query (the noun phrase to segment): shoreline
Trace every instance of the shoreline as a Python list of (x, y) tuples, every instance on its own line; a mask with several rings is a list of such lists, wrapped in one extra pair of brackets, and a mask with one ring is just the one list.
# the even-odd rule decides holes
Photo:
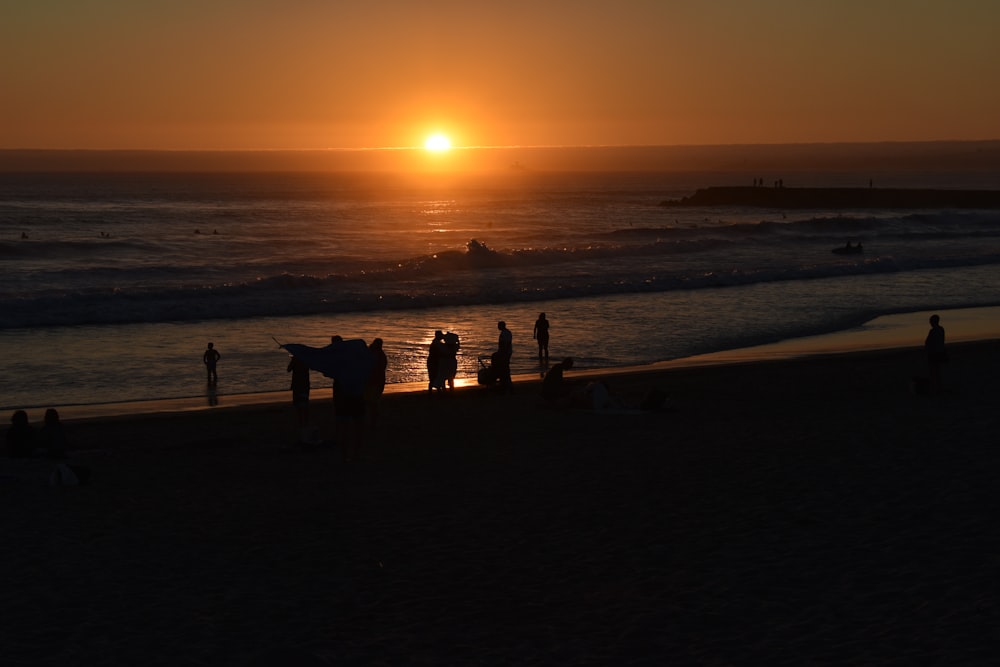
[[(579, 378), (603, 378), (633, 374), (637, 375), (720, 365), (759, 363), (832, 355), (921, 348), (927, 318), (934, 312), (942, 313), (948, 334), (948, 346), (971, 342), (1000, 341), (1000, 306), (920, 311), (880, 316), (858, 327), (842, 331), (640, 365), (574, 370), (573, 376)], [(209, 393), (200, 396), (110, 403), (55, 406), (63, 419), (72, 420), (164, 413), (187, 413), (253, 406), (283, 405), (291, 401), (289, 392), (284, 390), (241, 394)], [(422, 382), (387, 384), (385, 395), (426, 393), (426, 384)], [(329, 397), (327, 385), (313, 388), (311, 401), (319, 406)], [(514, 375), (513, 381), (518, 384), (541, 381), (541, 368), (539, 373)], [(478, 387), (475, 377), (456, 378), (456, 387), (465, 389)], [(48, 405), (24, 409), (39, 411)]]

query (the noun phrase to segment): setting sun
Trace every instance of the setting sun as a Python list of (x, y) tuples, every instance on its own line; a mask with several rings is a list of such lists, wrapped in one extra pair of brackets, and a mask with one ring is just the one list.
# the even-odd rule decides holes
[(451, 147), (451, 142), (449, 138), (442, 134), (434, 134), (427, 138), (424, 145), (427, 150), (434, 151), (448, 151)]

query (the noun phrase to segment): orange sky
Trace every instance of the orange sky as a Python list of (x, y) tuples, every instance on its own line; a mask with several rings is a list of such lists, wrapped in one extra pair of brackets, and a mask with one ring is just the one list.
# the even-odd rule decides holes
[(418, 146), (435, 129), (447, 133), (456, 146), (648, 145), (972, 139), (1000, 139), (1000, 87), (998, 83), (1000, 4), (994, 0), (616, 0), (476, 0), (128, 0), (35, 0), (0, 4), (0, 148), (221, 149), (309, 149)]

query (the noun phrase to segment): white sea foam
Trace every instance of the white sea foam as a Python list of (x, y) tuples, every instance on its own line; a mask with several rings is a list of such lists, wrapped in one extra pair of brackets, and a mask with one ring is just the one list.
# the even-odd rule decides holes
[[(286, 382), (270, 336), (317, 345), (332, 333), (384, 339), (393, 359), (389, 381), (420, 380), (427, 335), (438, 327), (459, 331), (465, 342), (464, 372), (475, 372), (473, 353), (495, 346), (495, 320), (507, 319), (516, 334), (515, 371), (535, 371), (529, 332), (539, 310), (553, 320), (553, 354), (572, 354), (591, 367), (645, 363), (848, 327), (880, 313), (1000, 303), (1000, 211), (783, 211), (752, 209), (666, 209), (660, 201), (689, 194), (693, 175), (522, 175), (518, 180), (446, 190), (377, 186), (378, 180), (325, 174), (85, 175), (63, 174), (0, 180), (0, 340), (8, 360), (0, 386), (0, 407), (197, 395), (200, 391), (200, 354), (206, 340), (215, 339), (225, 358), (219, 368), (225, 392), (280, 390)], [(865, 253), (843, 257), (830, 251), (848, 241), (864, 243)]]

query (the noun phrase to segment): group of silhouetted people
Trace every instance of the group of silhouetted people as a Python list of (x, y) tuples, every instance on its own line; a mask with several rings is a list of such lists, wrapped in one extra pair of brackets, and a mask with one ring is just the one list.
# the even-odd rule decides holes
[[(364, 430), (375, 426), (378, 415), (378, 405), (385, 388), (388, 362), (381, 338), (375, 338), (370, 345), (359, 339), (346, 341), (340, 335), (333, 335), (329, 346), (320, 351), (335, 358), (352, 360), (349, 373), (332, 375), (332, 398), (336, 441), (343, 449), (345, 462), (359, 459), (364, 441)], [(312, 447), (322, 444), (318, 429), (311, 429), (309, 424), (310, 376), (310, 365), (291, 352), (286, 371), (292, 374), (291, 389), (300, 435), (299, 444)], [(339, 363), (332, 366), (339, 369)]]
[(16, 410), (11, 417), (11, 423), (5, 438), (6, 452), (8, 457), (18, 459), (43, 459), (54, 463), (48, 482), (54, 486), (74, 486), (87, 483), (90, 478), (90, 469), (85, 466), (67, 464), (69, 448), (64, 429), (58, 411), (52, 407), (45, 411), (42, 427), (36, 431), (30, 423), (26, 410)]
[(42, 429), (36, 432), (30, 423), (26, 410), (16, 410), (11, 417), (11, 424), (6, 434), (6, 445), (7, 455), (12, 458), (41, 458), (64, 459), (67, 454), (67, 442), (57, 409), (50, 408), (45, 411)]

